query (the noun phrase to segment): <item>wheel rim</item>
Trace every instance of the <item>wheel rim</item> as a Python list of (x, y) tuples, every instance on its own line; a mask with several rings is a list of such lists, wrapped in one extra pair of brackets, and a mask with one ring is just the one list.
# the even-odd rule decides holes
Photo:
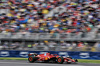
[(32, 61), (32, 57), (29, 57), (29, 61)]
[(58, 58), (58, 62), (61, 62), (61, 58)]

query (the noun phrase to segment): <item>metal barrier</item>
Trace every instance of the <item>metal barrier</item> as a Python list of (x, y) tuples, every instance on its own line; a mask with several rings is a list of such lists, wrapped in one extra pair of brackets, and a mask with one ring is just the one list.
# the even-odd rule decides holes
[(10, 12), (8, 8), (7, 9), (8, 4), (7, 1), (9, 0), (0, 0), (0, 14), (5, 13), (6, 14)]
[[(70, 41), (69, 45), (70, 44), (74, 41), (86, 41), (84, 42), (88, 41), (92, 41), (95, 40), (94, 37), (91, 36), (92, 33), (87, 33), (89, 34), (83, 33), (52, 33), (54, 34), (48, 33), (25, 33), (27, 34), (19, 33), (0, 33), (0, 41), (1, 39), (2, 43), (0, 43), (0, 50), (27, 50), (42, 51), (47, 51), (45, 50), (52, 51), (92, 51), (93, 48), (96, 50), (94, 51), (99, 51), (98, 47), (97, 49), (95, 48), (91, 46), (92, 47), (82, 47), (84, 48), (70, 46), (69, 48), (67, 45), (69, 43), (67, 43), (63, 45), (62, 46), (60, 41)], [(11, 46), (13, 43), (13, 41), (18, 42), (18, 46), (17, 44), (13, 46)], [(3, 46), (3, 44), (5, 45), (4, 41), (5, 42), (8, 42), (9, 45), (5, 46)], [(48, 43), (47, 45), (44, 41), (48, 41)], [(54, 43), (50, 42), (49, 41), (54, 41)], [(19, 42), (23, 42), (23, 44), (21, 43)], [(32, 46), (27, 46), (30, 45)], [(44, 44), (41, 44), (42, 43)]]
[(9, 13), (9, 9), (0, 9), (0, 14), (5, 13), (5, 14)]
[(90, 36), (93, 34), (91, 33), (87, 33), (89, 34), (83, 33), (25, 33), (27, 34), (19, 33), (3, 33), (5, 34), (0, 33), (0, 39), (8, 39), (6, 38), (13, 39), (34, 39), (38, 40), (45, 39), (59, 39), (57, 40), (63, 39), (64, 40), (69, 39), (73, 40), (86, 39), (94, 39), (94, 37)]

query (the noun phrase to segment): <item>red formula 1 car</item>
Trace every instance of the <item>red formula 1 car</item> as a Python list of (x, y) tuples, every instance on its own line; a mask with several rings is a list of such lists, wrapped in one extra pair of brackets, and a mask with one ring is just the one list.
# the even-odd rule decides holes
[(37, 55), (39, 54), (33, 53), (31, 53), (27, 55), (30, 57), (28, 57), (28, 61), (31, 63), (36, 62), (34, 61), (47, 62), (53, 62), (61, 64), (64, 62), (68, 62), (66, 63), (70, 64), (74, 62), (75, 63), (79, 61), (77, 59), (73, 59), (70, 57), (62, 57), (56, 54), (52, 54), (48, 53)]

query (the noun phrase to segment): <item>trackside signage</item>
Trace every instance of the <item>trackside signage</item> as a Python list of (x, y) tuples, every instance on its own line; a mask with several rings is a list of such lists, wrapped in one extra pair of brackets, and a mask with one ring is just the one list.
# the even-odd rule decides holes
[(11, 56), (10, 55), (8, 51), (1, 51), (0, 54), (0, 56), (5, 57)]
[(27, 57), (29, 53), (27, 52), (20, 52), (19, 56), (20, 55), (22, 57)]
[(0, 57), (23, 57), (28, 58), (28, 54), (31, 53), (44, 54), (48, 52), (52, 54), (58, 54), (60, 56), (66, 57), (71, 56), (72, 58), (81, 59), (93, 59), (100, 60), (100, 52), (78, 52), (80, 51), (76, 52), (73, 52), (69, 51), (71, 52), (63, 51), (64, 52), (60, 51), (16, 51), (12, 50), (14, 51), (0, 51)]
[(89, 58), (90, 57), (89, 53), (80, 53), (80, 57), (83, 58)]
[(58, 56), (59, 55), (64, 57), (68, 57), (69, 56), (67, 52), (59, 52)]

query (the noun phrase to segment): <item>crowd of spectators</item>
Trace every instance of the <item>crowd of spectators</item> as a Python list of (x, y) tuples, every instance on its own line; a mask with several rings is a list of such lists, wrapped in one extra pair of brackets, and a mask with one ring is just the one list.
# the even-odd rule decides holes
[[(100, 21), (100, 1), (98, 0), (75, 0), (71, 2), (67, 2), (67, 0), (7, 0), (7, 4), (3, 5), (1, 1), (0, 4), (0, 9), (9, 9), (10, 12), (6, 14), (7, 13), (0, 14), (0, 33), (34, 33), (75, 33), (86, 32), (90, 32), (96, 25), (97, 27)], [(36, 43), (32, 45), (32, 44), (25, 47), (20, 47), (20, 45), (24, 46), (22, 42), (22, 44), (15, 42), (17, 43), (13, 43), (8, 46), (10, 44), (6, 43), (0, 46), (2, 48), (14, 49), (18, 48), (22, 49), (25, 48), (30, 48), (35, 47), (36, 50), (36, 47), (40, 47), (39, 48), (43, 46), (47, 50), (49, 50), (48, 47), (54, 50), (55, 50), (56, 45), (59, 49), (59, 46), (64, 50), (66, 49), (69, 50), (77, 49), (84, 50), (88, 49), (89, 51), (92, 48), (92, 51), (96, 51), (95, 50), (94, 48), (96, 48), (98, 50), (99, 43), (96, 43), (94, 47), (92, 46), (92, 47), (88, 45), (87, 43), (79, 42), (78, 44), (74, 42), (72, 43), (61, 42), (61, 43), (52, 42)], [(57, 7), (59, 7), (61, 4), (66, 10), (65, 12), (61, 13), (60, 12), (62, 9), (63, 8), (59, 8), (59, 11), (54, 13), (52, 16), (53, 17), (44, 18), (46, 14), (47, 15), (51, 11)], [(60, 45), (58, 46), (59, 43)]]
[(64, 4), (64, 0), (45, 0), (47, 1), (43, 0), (9, 0), (7, 1), (8, 5), (7, 4), (0, 7), (3, 8), (7, 8), (11, 11), (9, 12), (11, 13), (5, 14), (6, 13), (0, 14), (0, 32), (22, 32), (20, 31), (24, 32), (22, 31), (26, 32), (30, 32), (33, 33), (33, 32), (37, 33), (38, 32), (42, 32), (43, 29), (44, 31), (44, 25), (42, 29), (40, 22), (36, 22), (39, 20), (43, 19), (45, 15), (49, 13), (49, 11), (50, 11), (55, 8), (62, 4), (63, 2)]
[(73, 33), (86, 32), (90, 32), (92, 29), (93, 28), (100, 22), (100, 1), (98, 0), (77, 0), (77, 1), (69, 3), (64, 3), (63, 6), (64, 7), (66, 8), (66, 11), (60, 14), (59, 12), (62, 10), (60, 8), (59, 11), (54, 14), (53, 17), (48, 17), (50, 18), (45, 21), (50, 24), (49, 25), (49, 26), (52, 31), (53, 29), (55, 33), (56, 31), (62, 33)]
[[(86, 32), (90, 32), (93, 27), (99, 22), (100, 22), (100, 1), (98, 0), (80, 0), (72, 2), (68, 3), (70, 2), (65, 2), (65, 0), (45, 0), (47, 1), (43, 0), (8, 0), (8, 5), (2, 6), (0, 6), (4, 8), (8, 8), (10, 9), (10, 13), (6, 14), (0, 14), (0, 32), (12, 32), (10, 33), (17, 32), (22, 32), (20, 33), (24, 32), (37, 33), (73, 33)], [(49, 17), (45, 19), (44, 16), (57, 7), (61, 5), (62, 3), (64, 8), (65, 6), (66, 8), (66, 12), (60, 13), (62, 14), (58, 13), (63, 9), (59, 9), (59, 11), (58, 12), (53, 14), (52, 17)]]
[[(73, 2), (68, 3), (67, 1), (65, 4), (65, 0), (45, 0), (47, 1), (43, 0), (8, 0), (8, 5), (2, 6), (0, 6), (4, 8), (8, 8), (10, 9), (10, 13), (6, 14), (0, 14), (0, 32), (22, 32), (39, 33), (71, 33), (75, 32), (73, 33), (83, 32), (87, 32), (91, 31), (91, 30), (95, 25), (96, 24), (100, 21), (100, 1), (98, 0), (80, 0)], [(47, 19), (44, 19), (44, 16), (50, 12), (51, 10), (56, 8), (57, 7), (61, 5), (62, 3), (64, 8), (65, 6), (66, 8), (66, 12), (64, 12), (60, 14), (58, 13), (60, 12), (54, 13), (52, 17), (48, 17)], [(61, 10), (63, 9), (59, 9), (59, 11)]]

